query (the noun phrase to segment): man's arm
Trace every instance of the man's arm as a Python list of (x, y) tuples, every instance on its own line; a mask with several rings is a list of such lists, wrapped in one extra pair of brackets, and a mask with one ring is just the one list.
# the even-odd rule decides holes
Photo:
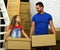
[(53, 21), (51, 20), (49, 21), (50, 27), (51, 29), (54, 34), (56, 34), (54, 24), (53, 26)]
[(30, 38), (31, 38), (35, 28), (35, 22), (32, 22), (30, 33)]

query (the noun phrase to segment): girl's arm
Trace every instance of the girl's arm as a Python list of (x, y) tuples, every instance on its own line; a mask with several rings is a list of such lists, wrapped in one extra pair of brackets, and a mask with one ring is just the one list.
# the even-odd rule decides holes
[(4, 35), (4, 40), (6, 40), (6, 38), (10, 35), (11, 29), (7, 30), (9, 31)]
[(23, 29), (22, 30), (23, 35), (27, 38), (29, 38)]

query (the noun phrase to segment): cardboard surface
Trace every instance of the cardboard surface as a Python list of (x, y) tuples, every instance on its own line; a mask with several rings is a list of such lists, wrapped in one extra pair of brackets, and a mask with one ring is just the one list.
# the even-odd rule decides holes
[[(12, 17), (17, 14), (18, 15), (19, 15), (20, 5), (20, 0), (15, 1), (17, 0), (8, 0), (7, 7), (8, 14), (10, 19), (10, 21)], [(15, 13), (15, 11), (16, 11), (16, 12)]]
[(29, 20), (31, 20), (30, 13), (31, 12), (27, 12), (23, 11), (24, 12), (20, 12), (21, 20), (31, 21)]
[(30, 49), (5, 49), (8, 50), (32, 50)]
[(55, 34), (48, 34), (46, 35), (38, 35), (32, 36), (32, 47), (45, 46), (55, 46), (56, 44), (56, 39)]
[[(56, 40), (59, 41), (60, 41), (60, 28), (55, 28), (56, 32)], [(53, 33), (52, 32), (50, 28), (49, 30), (49, 34)]]
[(11, 37), (7, 38), (7, 40), (5, 44), (6, 44), (5, 48), (8, 49), (31, 49), (31, 40), (30, 39), (22, 38), (9, 38)]
[(30, 3), (28, 2), (21, 2), (20, 5), (20, 11), (25, 11), (29, 12), (30, 10)]
[(21, 24), (23, 26), (24, 30), (30, 30), (30, 23), (31, 25), (30, 21), (22, 21)]
[(56, 28), (56, 40), (59, 41), (60, 41), (60, 28)]

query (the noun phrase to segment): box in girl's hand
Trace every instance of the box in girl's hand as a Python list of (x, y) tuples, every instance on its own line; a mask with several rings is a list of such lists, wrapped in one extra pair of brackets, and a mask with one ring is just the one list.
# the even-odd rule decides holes
[(55, 34), (49, 34), (45, 35), (33, 35), (32, 38), (32, 47), (36, 47), (47, 46), (55, 46), (56, 44), (56, 38)]
[(22, 38), (14, 38), (8, 37), (10, 38), (7, 38), (5, 45), (5, 49), (16, 49), (16, 50), (20, 49), (24, 49), (25, 50), (25, 49), (30, 50), (31, 48), (31, 40), (30, 39)]

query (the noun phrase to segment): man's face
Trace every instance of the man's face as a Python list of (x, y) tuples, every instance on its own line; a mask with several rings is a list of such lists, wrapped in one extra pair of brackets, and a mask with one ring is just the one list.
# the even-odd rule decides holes
[(36, 5), (36, 9), (39, 14), (41, 11), (43, 11), (43, 7), (38, 5)]

